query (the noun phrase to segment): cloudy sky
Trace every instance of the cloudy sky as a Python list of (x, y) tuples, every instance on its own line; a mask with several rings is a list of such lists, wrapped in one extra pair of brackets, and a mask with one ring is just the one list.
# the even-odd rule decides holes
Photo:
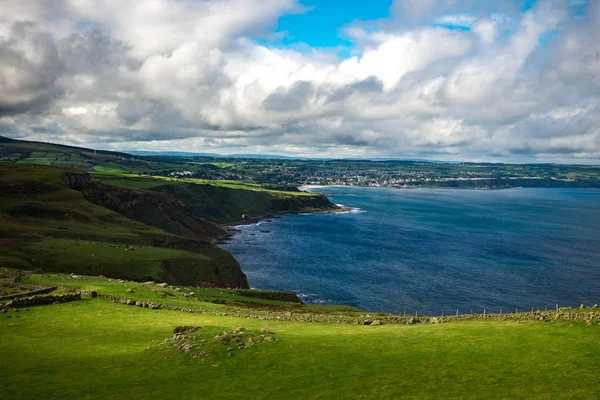
[(600, 0), (127, 0), (0, 0), (0, 135), (107, 149), (233, 153), (260, 153), (321, 157), (392, 157), (482, 161), (600, 162)]

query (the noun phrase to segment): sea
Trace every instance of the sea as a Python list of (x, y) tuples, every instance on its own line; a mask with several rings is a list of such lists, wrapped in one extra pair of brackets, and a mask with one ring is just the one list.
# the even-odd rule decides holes
[(499, 190), (407, 189), (353, 187), (312, 187), (307, 190), (327, 195), (332, 202), (351, 208), (348, 212), (332, 214), (298, 214), (263, 220), (256, 224), (236, 226), (239, 232), (221, 246), (239, 260), (252, 288), (294, 291), (305, 303), (350, 305), (366, 311), (434, 315), (479, 312), (510, 312), (600, 303), (600, 189), (516, 188)]

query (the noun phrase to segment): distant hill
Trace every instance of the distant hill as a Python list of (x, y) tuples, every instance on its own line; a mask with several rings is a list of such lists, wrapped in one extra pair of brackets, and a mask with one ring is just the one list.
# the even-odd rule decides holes
[(129, 150), (127, 152), (133, 155), (140, 156), (159, 157), (163, 156), (176, 157), (195, 157), (240, 159), (270, 159), (295, 160), (310, 159), (310, 158), (263, 154), (229, 154), (223, 155), (215, 153), (206, 153), (184, 152), (161, 152)]

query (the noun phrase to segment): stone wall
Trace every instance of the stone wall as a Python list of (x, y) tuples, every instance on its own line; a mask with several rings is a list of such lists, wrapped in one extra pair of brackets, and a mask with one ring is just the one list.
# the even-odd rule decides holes
[(7, 300), (18, 299), (16, 298), (30, 297), (36, 295), (49, 293), (56, 290), (58, 288), (56, 287), (40, 287), (40, 288), (26, 292), (2, 296), (0, 296), (0, 301)]
[[(570, 309), (562, 309), (558, 311), (542, 311), (502, 314), (465, 314), (454, 316), (432, 317), (390, 315), (336, 315), (274, 311), (239, 309), (221, 311), (200, 309), (189, 307), (169, 305), (160, 303), (147, 302), (98, 293), (94, 294), (99, 298), (107, 299), (116, 303), (153, 309), (173, 310), (193, 313), (251, 319), (284, 321), (372, 325), (396, 324), (443, 323), (472, 320), (521, 321), (533, 320), (548, 321), (582, 321), (588, 324), (595, 323), (600, 323), (600, 311), (589, 309), (581, 309), (577, 311)], [(83, 290), (81, 294), (88, 294)]]
[(54, 295), (42, 295), (24, 298), (14, 299), (2, 305), (0, 305), (0, 309), (26, 307), (40, 305), (53, 304), (69, 302), (74, 301), (81, 300), (81, 295), (78, 293), (72, 293), (74, 294)]

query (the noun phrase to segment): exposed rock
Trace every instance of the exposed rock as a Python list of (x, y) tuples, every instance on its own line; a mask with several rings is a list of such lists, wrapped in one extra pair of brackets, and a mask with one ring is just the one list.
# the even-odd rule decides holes
[(203, 329), (199, 326), (179, 326), (175, 328), (174, 327), (173, 334), (175, 335), (179, 334), (190, 333), (195, 332), (201, 329)]
[(382, 322), (379, 320), (375, 320), (369, 325), (373, 326), (377, 326), (382, 325)]
[(261, 333), (273, 334), (275, 333), (268, 328), (263, 327), (260, 331), (261, 331)]

